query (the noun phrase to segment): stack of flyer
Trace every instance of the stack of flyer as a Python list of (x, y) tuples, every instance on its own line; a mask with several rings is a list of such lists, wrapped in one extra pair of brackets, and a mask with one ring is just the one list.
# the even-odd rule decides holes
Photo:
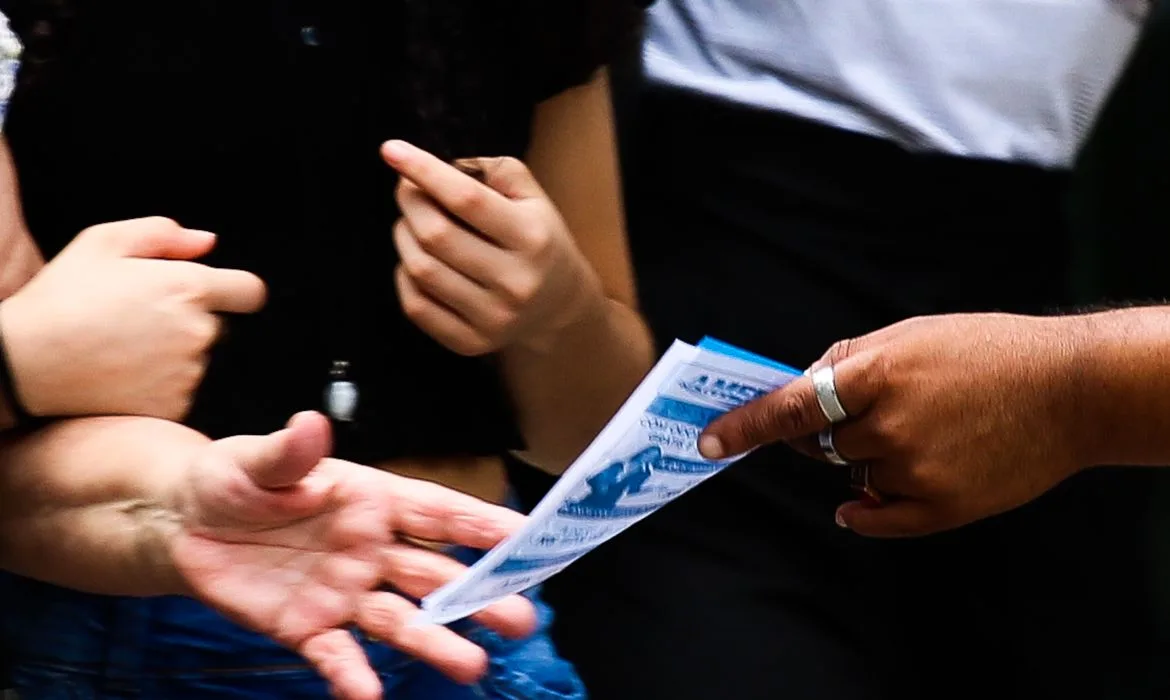
[(484, 556), (460, 578), (439, 589), (423, 600), (419, 623), (447, 624), (473, 614), (502, 598), (537, 586), (586, 554), (743, 457), (710, 462), (699, 456), (697, 438), (710, 422), (730, 410), (762, 396), (800, 376), (801, 372), (708, 338), (695, 347), (677, 340), (588, 448), (578, 458), (536, 508), (525, 526)]

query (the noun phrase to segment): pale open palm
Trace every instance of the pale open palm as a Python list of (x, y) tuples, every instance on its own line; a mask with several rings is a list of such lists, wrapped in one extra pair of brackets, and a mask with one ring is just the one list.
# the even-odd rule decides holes
[[(199, 598), (246, 626), (269, 636), (304, 655), (331, 684), (337, 695), (355, 700), (381, 697), (381, 686), (349, 628), (357, 624), (366, 633), (435, 666), (457, 680), (472, 681), (487, 669), (485, 652), (444, 627), (410, 625), (417, 608), (406, 597), (419, 598), (459, 574), (464, 567), (448, 558), (398, 540), (402, 536), (487, 549), (522, 524), (522, 516), (432, 484), (407, 479), (356, 464), (324, 458), (330, 443), (328, 422), (318, 414), (304, 414), (294, 419), (287, 430), (270, 436), (232, 438), (212, 444), (194, 467), (183, 505), (184, 527), (172, 546), (175, 564)], [(526, 635), (535, 625), (534, 611), (525, 599), (517, 597), (492, 607), (476, 619), (507, 635)], [(404, 595), (378, 590), (385, 585)]]

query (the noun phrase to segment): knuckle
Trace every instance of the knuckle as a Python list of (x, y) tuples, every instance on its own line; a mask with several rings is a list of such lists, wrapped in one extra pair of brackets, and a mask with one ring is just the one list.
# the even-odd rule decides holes
[(141, 223), (153, 230), (162, 231), (166, 232), (180, 230), (181, 226), (177, 221), (171, 218), (162, 216), (152, 216), (141, 219)]
[(428, 314), (428, 305), (426, 301), (418, 295), (411, 294), (401, 296), (400, 303), (401, 309), (406, 317), (413, 322), (417, 324), (425, 320)]
[(452, 351), (464, 357), (476, 357), (488, 354), (495, 350), (495, 344), (489, 339), (482, 336), (469, 334), (455, 340), (451, 347)]
[(425, 584), (429, 580), (428, 569), (419, 560), (417, 556), (413, 556), (414, 550), (397, 550), (392, 554), (386, 557), (386, 562), (393, 572), (393, 577), (400, 587), (409, 587), (413, 589)]
[(172, 295), (189, 302), (197, 302), (206, 299), (210, 291), (205, 277), (197, 274), (175, 274), (167, 278), (166, 283), (168, 292)]
[(507, 300), (514, 306), (523, 306), (532, 300), (539, 290), (540, 282), (536, 275), (525, 272), (512, 272), (504, 282), (502, 289)]
[(793, 394), (786, 396), (772, 407), (772, 419), (775, 426), (787, 435), (794, 437), (806, 434), (812, 430), (813, 410), (819, 411), (819, 407), (810, 407), (801, 396)]
[(388, 604), (386, 597), (393, 594), (381, 593), (369, 597), (365, 603), (359, 607), (358, 617), (362, 627), (367, 629), (376, 630), (378, 634), (384, 641), (391, 642), (402, 632), (405, 625), (405, 620), (397, 607)]
[(886, 446), (895, 447), (901, 439), (900, 434), (902, 421), (898, 416), (883, 412), (875, 412), (867, 421), (872, 438)]
[(432, 251), (440, 249), (446, 246), (449, 242), (453, 234), (454, 226), (450, 222), (444, 221), (443, 222), (421, 228), (414, 232), (415, 237), (421, 247), (425, 250)]
[(516, 183), (532, 179), (530, 168), (522, 161), (515, 157), (509, 156), (497, 157), (490, 166), (489, 179), (500, 179)]
[(462, 211), (474, 211), (480, 209), (484, 203), (484, 192), (482, 188), (477, 185), (473, 186), (459, 188), (456, 192), (452, 194), (452, 204), (454, 208)]
[(217, 316), (209, 314), (205, 314), (199, 322), (195, 324), (195, 337), (200, 346), (201, 350), (205, 352), (213, 344), (219, 339), (223, 326), (223, 321)]
[(399, 245), (399, 239), (414, 235), (406, 217), (400, 217), (396, 221), (392, 230), (396, 245)]
[(742, 416), (740, 422), (731, 426), (730, 433), (743, 443), (754, 445), (764, 440), (776, 423), (776, 410), (770, 407), (760, 411), (749, 412)]
[(550, 227), (539, 221), (522, 221), (523, 238), (526, 248), (538, 257), (547, 255), (552, 250), (555, 237)]
[(855, 358), (855, 362), (860, 369), (863, 376), (872, 380), (881, 380), (889, 376), (891, 368), (892, 359), (888, 354), (877, 352), (866, 352), (858, 354)]
[(856, 340), (853, 338), (847, 338), (836, 342), (830, 347), (825, 356), (828, 364), (833, 365), (841, 362), (851, 356)]
[(395, 188), (395, 200), (401, 210), (408, 207), (412, 190), (415, 186), (408, 180), (404, 178), (400, 178)]
[(441, 265), (436, 259), (428, 256), (419, 256), (407, 262), (404, 262), (411, 277), (419, 283), (425, 286), (433, 286), (438, 280), (441, 275)]
[(513, 311), (505, 309), (495, 308), (485, 312), (484, 319), (484, 332), (488, 335), (494, 337), (499, 337), (507, 334), (517, 321), (517, 316)]
[(92, 240), (99, 239), (110, 236), (110, 231), (117, 227), (111, 224), (98, 224), (84, 229), (77, 235), (76, 240), (80, 241), (85, 240)]
[(495, 159), (495, 170), (497, 170), (502, 174), (510, 174), (514, 173), (527, 175), (530, 172), (528, 167), (524, 162), (517, 158), (512, 156), (503, 156)]

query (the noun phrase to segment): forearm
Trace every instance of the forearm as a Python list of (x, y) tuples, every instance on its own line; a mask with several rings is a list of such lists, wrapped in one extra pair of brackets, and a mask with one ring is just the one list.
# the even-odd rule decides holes
[(517, 410), (520, 426), (529, 448), (522, 456), (527, 461), (550, 473), (560, 474), (591, 441), (646, 374), (654, 359), (653, 340), (640, 315), (626, 304), (603, 298), (596, 308), (583, 315), (580, 321), (562, 330), (553, 342), (539, 350), (517, 347), (502, 352), (503, 372)]
[(177, 510), (173, 501), (193, 453), (208, 442), (207, 438), (180, 425), (160, 420), (137, 418), (102, 418), (61, 422), (29, 436), (7, 442), (0, 450), (0, 567), (47, 582), (93, 593), (147, 596), (184, 593), (184, 585), (170, 562), (167, 543), (178, 527)]
[[(27, 229), (20, 204), (18, 180), (6, 140), (0, 136), (0, 300), (10, 297), (34, 276), (44, 265), (43, 258)], [(0, 432), (12, 428), (15, 422), (15, 416), (9, 403), (10, 397), (0, 394)]]
[(1113, 311), (1063, 319), (1079, 349), (1069, 355), (1079, 365), (1070, 376), (1080, 383), (1075, 389), (1076, 400), (1080, 402), (1081, 433), (1087, 441), (1083, 449), (1086, 465), (1170, 465), (1170, 306), (1154, 306)]
[(44, 263), (41, 253), (28, 231), (21, 207), (17, 174), (5, 139), (0, 136), (0, 299), (5, 299), (13, 294), (38, 272)]

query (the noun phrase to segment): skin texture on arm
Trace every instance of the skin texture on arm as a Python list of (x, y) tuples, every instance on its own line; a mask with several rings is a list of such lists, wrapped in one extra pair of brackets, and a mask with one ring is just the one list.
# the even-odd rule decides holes
[(1170, 466), (1170, 305), (1128, 309), (1089, 315), (1079, 319), (1068, 319), (1069, 333), (1084, 347), (1077, 397), (1085, 405), (1084, 425), (1078, 426), (1088, 438), (1081, 461), (1089, 466), (1112, 464), (1155, 466)]
[(0, 299), (6, 299), (36, 274), (44, 264), (43, 257), (27, 229), (20, 203), (18, 180), (7, 142), (4, 138), (0, 136)]
[(533, 137), (526, 163), (561, 213), (578, 246), (600, 283), (602, 294), (592, 298), (575, 323), (567, 325), (540, 348), (516, 345), (501, 352), (502, 366), (529, 449), (521, 458), (552, 473), (560, 473), (588, 445), (653, 364), (655, 352), (651, 335), (638, 312), (633, 274), (627, 242), (608, 75), (603, 70), (588, 84), (562, 94), (540, 105), (535, 118)]
[[(6, 139), (0, 136), (0, 299), (7, 299), (37, 273), (44, 264), (43, 257), (28, 231), (21, 209), (17, 176)], [(0, 431), (13, 426), (15, 418), (7, 404), (7, 397), (0, 396)]]
[[(424, 661), (463, 683), (473, 682), (487, 670), (485, 651), (443, 626), (411, 624), (419, 611), (413, 602), (461, 574), (466, 568), (442, 555), (413, 546), (407, 538), (488, 549), (524, 523), (519, 514), (440, 487), (325, 456), (332, 449), (329, 422), (318, 413), (295, 416), (286, 429), (266, 436), (239, 436), (213, 442), (175, 423), (145, 418), (88, 419), (61, 423), (0, 448), (0, 565), (36, 578), (97, 593), (148, 595), (183, 594), (194, 596), (240, 623), (300, 653), (330, 681), (336, 696), (356, 700), (382, 698), (381, 685), (351, 631), (352, 627)], [(534, 628), (535, 614), (529, 601), (514, 595), (476, 614), (475, 619), (506, 636), (525, 636)]]
[(60, 422), (29, 436), (8, 440), (0, 449), (0, 568), (55, 584), (99, 594), (149, 596), (188, 593), (188, 589), (169, 561), (165, 544), (177, 533), (176, 504), (163, 499), (164, 495), (175, 494), (188, 465), (210, 441), (201, 434), (173, 422), (131, 418), (103, 418)]

